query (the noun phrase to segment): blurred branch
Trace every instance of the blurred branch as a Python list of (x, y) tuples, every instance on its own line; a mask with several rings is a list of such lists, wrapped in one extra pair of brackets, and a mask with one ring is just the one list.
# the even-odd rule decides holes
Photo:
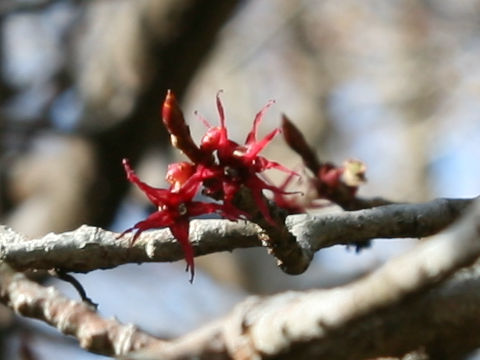
[[(87, 199), (91, 205), (90, 222), (103, 227), (110, 223), (128, 186), (127, 181), (118, 181), (125, 178), (120, 160), (127, 156), (134, 165), (150, 145), (168, 144), (168, 136), (159, 118), (159, 111), (166, 89), (173, 89), (180, 100), (193, 78), (196, 70), (216, 43), (217, 33), (235, 12), (240, 0), (221, 1), (212, 6), (205, 6), (205, 1), (193, 0), (167, 0), (123, 1), (121, 6), (115, 1), (96, 3), (88, 6), (85, 21), (78, 29), (78, 34), (83, 34), (91, 40), (84, 43), (86, 51), (77, 51), (73, 56), (80, 60), (76, 71), (79, 81), (82, 97), (93, 100), (85, 102), (89, 112), (85, 118), (89, 124), (93, 124), (93, 140), (96, 145), (98, 166), (97, 182), (101, 186), (94, 186)], [(105, 118), (121, 116), (120, 122), (110, 128), (105, 125)], [(123, 111), (118, 115), (116, 110), (111, 108), (112, 104), (122, 104)], [(122, 35), (123, 41), (117, 41), (119, 35), (127, 24), (127, 33)], [(98, 132), (99, 124), (103, 124), (104, 131)], [(128, 107), (124, 108), (124, 104), (131, 104), (133, 108)], [(102, 184), (108, 184), (107, 192)], [(169, 149), (163, 151), (167, 157)], [(91, 20), (97, 26), (90, 26)], [(99, 75), (98, 66), (103, 70)], [(119, 54), (124, 54), (120, 62)], [(100, 83), (100, 89), (95, 88)], [(134, 26), (128, 27), (133, 22)]]
[(7, 264), (1, 264), (0, 269), (0, 301), (21, 315), (38, 319), (55, 327), (64, 334), (74, 336), (79, 341), (81, 346), (91, 352), (107, 355), (121, 355), (133, 350), (141, 348), (156, 341), (158, 345), (158, 339), (141, 332), (134, 325), (124, 325), (113, 319), (103, 319), (85, 303), (76, 302), (65, 297), (52, 287), (44, 287), (26, 278), (23, 274), (15, 272)]
[[(213, 6), (205, 6), (204, 1), (192, 0), (145, 0), (139, 1), (121, 0), (93, 1), (69, 0), (69, 4), (82, 4), (61, 10), (60, 22), (69, 21), (68, 26), (60, 25), (55, 21), (49, 31), (56, 31), (55, 39), (58, 43), (61, 60), (42, 94), (50, 94), (35, 122), (28, 121), (29, 125), (17, 127), (22, 121), (0, 120), (0, 153), (3, 147), (10, 158), (3, 159), (0, 169), (0, 210), (3, 221), (32, 237), (42, 235), (49, 231), (63, 231), (74, 228), (85, 222), (105, 227), (111, 222), (128, 188), (121, 165), (121, 158), (128, 157), (134, 164), (151, 145), (167, 144), (167, 136), (158, 118), (159, 105), (167, 88), (175, 89), (178, 96), (182, 95), (208, 51), (214, 47), (217, 33), (234, 12), (240, 0), (227, 0)], [(77, 162), (71, 159), (65, 167), (54, 159), (47, 164), (60, 171), (25, 171), (29, 174), (20, 178), (14, 174), (15, 167), (26, 157), (33, 160), (33, 166), (45, 166), (44, 159), (36, 149), (31, 150), (34, 139), (42, 138), (46, 132), (37, 132), (48, 124), (53, 127), (52, 108), (60, 103), (67, 92), (71, 93), (76, 105), (69, 104), (81, 113), (75, 124), (88, 153), (88, 166), (77, 169)], [(47, 10), (61, 2), (53, 0), (0, 1), (0, 18), (5, 19), (11, 13), (46, 9), (45, 25), (51, 21)], [(54, 155), (58, 158), (71, 153), (67, 146)], [(80, 191), (57, 184), (77, 184)], [(23, 184), (21, 196), (16, 196), (17, 183)], [(74, 181), (70, 180), (71, 170), (75, 172)], [(164, 153), (167, 158), (169, 150), (165, 149)]]
[[(112, 268), (125, 263), (158, 262), (174, 261), (184, 259), (181, 247), (167, 229), (142, 233), (132, 248), (128, 235), (118, 240), (118, 234), (93, 227), (83, 226), (76, 230), (60, 234), (49, 234), (40, 239), (26, 240), (7, 228), (0, 226), (0, 259), (18, 270), (33, 269), (60, 269), (64, 271), (86, 272), (98, 269)], [(287, 252), (292, 256), (299, 256), (291, 261), (310, 262), (316, 250), (338, 244), (349, 244), (374, 238), (424, 237), (437, 233), (455, 220), (473, 200), (438, 199), (430, 202), (419, 204), (397, 204), (350, 212), (335, 213), (322, 216), (294, 215), (287, 217), (286, 226), (297, 239), (295, 245), (300, 251), (292, 252), (291, 248), (275, 249), (276, 254)], [(274, 239), (268, 239), (256, 224), (245, 222), (232, 222), (225, 220), (196, 220), (191, 223), (191, 243), (197, 256), (218, 252), (257, 246), (274, 247), (279, 246)]]
[[(53, 4), (66, 1), (62, 0), (37, 0), (33, 1), (11, 0), (7, 1), (3, 0), (0, 4), (0, 16), (7, 15), (14, 13), (25, 12), (40, 11), (45, 9)], [(79, 0), (75, 0), (75, 2), (82, 2)]]

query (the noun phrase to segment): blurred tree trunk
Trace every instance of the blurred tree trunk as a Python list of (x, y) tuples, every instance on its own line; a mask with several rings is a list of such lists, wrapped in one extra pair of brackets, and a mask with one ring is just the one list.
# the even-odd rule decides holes
[[(145, 46), (142, 50), (147, 59), (144, 63), (151, 70), (143, 78), (144, 86), (139, 86), (138, 98), (131, 100), (135, 105), (120, 126), (93, 136), (96, 149), (98, 177), (94, 189), (91, 193), (92, 208), (90, 223), (104, 226), (109, 223), (127, 187), (127, 181), (118, 181), (124, 177), (121, 161), (121, 157), (128, 157), (135, 162), (151, 142), (167, 143), (168, 139), (159, 119), (159, 111), (166, 89), (172, 89), (181, 98), (196, 70), (215, 42), (216, 35), (221, 27), (230, 18), (239, 0), (230, 0), (218, 2), (213, 6), (206, 6), (205, 1), (165, 1), (150, 0), (129, 2), (129, 7), (138, 6), (136, 23)], [(123, 35), (117, 35), (117, 41), (109, 42), (114, 47), (121, 46)], [(118, 16), (130, 17), (131, 13), (128, 8)], [(118, 49), (105, 47), (102, 52), (117, 52)], [(117, 69), (110, 69), (115, 76)], [(117, 6), (116, 1), (110, 5)], [(105, 56), (101, 53), (94, 56)]]
[[(40, 135), (28, 143), (28, 157), (21, 153), (8, 173), (7, 190), (12, 195), (13, 205), (6, 218), (5, 222), (30, 236), (40, 236), (49, 231), (64, 231), (86, 223), (104, 226), (109, 225), (128, 186), (121, 164), (121, 159), (128, 156), (134, 164), (153, 143), (158, 146), (169, 143), (161, 122), (159, 110), (167, 89), (173, 89), (180, 99), (199, 65), (214, 45), (217, 33), (231, 16), (240, 1), (230, 0), (213, 3), (197, 0), (166, 1), (162, 0), (107, 0), (82, 3), (75, 9), (74, 20), (64, 36), (66, 55), (65, 68), (59, 70), (68, 81), (58, 92), (70, 89), (79, 99), (82, 114), (76, 125), (81, 132), (73, 137)], [(56, 145), (57, 153), (41, 152), (45, 147), (37, 144)], [(50, 108), (47, 104), (45, 111), (39, 118), (48, 119)], [(72, 188), (61, 184), (73, 184), (78, 196), (71, 197)], [(42, 162), (47, 154), (48, 164)], [(83, 170), (79, 170), (80, 157)], [(169, 157), (167, 148), (164, 156)], [(28, 14), (34, 19), (35, 14)]]

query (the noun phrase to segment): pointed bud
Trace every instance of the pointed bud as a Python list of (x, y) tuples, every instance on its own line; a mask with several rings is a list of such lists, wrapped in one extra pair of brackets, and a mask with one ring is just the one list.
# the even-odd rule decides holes
[(204, 160), (205, 155), (194, 142), (191, 136), (190, 130), (186, 123), (182, 112), (179, 106), (175, 96), (171, 90), (168, 90), (162, 109), (162, 119), (165, 126), (171, 137), (171, 142), (173, 146), (183, 152), (193, 163), (198, 163)]
[(193, 164), (186, 162), (180, 162), (176, 163), (168, 164), (168, 167), (165, 179), (172, 185), (172, 191), (178, 191), (181, 187), (187, 180), (191, 178), (195, 171), (195, 167)]
[(308, 145), (303, 135), (297, 127), (289, 120), (287, 116), (283, 114), (282, 117), (282, 128), (284, 137), (286, 142), (292, 150), (296, 152), (302, 159), (306, 166), (308, 168), (315, 174), (317, 174), (322, 164), (321, 163), (313, 149)]

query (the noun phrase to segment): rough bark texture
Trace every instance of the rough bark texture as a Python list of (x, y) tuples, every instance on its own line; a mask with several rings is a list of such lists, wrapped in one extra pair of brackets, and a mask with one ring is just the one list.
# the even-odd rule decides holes
[[(42, 264), (57, 267), (51, 255), (59, 259), (76, 249), (80, 259), (91, 246), (102, 256), (94, 258), (97, 268), (114, 266), (115, 261), (109, 255), (108, 244), (132, 261), (138, 261), (143, 256), (157, 256), (155, 260), (170, 261), (180, 257), (179, 248), (173, 247), (173, 240), (163, 232), (147, 233), (134, 248), (128, 248), (128, 240), (116, 240), (114, 234), (98, 229), (85, 227), (71, 233), (30, 241), (5, 228), (1, 231), (3, 263), (0, 273), (0, 292), (2, 302), (21, 315), (40, 319), (77, 338), (81, 346), (93, 352), (136, 359), (285, 359), (293, 358), (366, 359), (381, 356), (400, 356), (422, 348), (432, 358), (459, 358), (480, 345), (480, 336), (471, 333), (471, 329), (479, 326), (478, 320), (480, 272), (478, 264), (458, 272), (463, 267), (471, 265), (480, 255), (480, 201), (475, 201), (469, 212), (453, 226), (418, 245), (408, 253), (390, 261), (369, 275), (350, 284), (329, 290), (291, 291), (268, 297), (251, 297), (237, 306), (229, 315), (201, 329), (171, 341), (158, 340), (113, 320), (102, 319), (87, 305), (66, 299), (55, 290), (38, 285), (11, 269), (7, 263), (15, 264), (15, 260), (33, 254), (28, 263), (31, 268)], [(358, 212), (342, 214), (338, 217), (329, 214), (330, 221), (342, 227), (340, 218), (352, 225), (356, 219), (359, 224), (374, 217), (388, 229), (392, 223), (396, 233), (391, 229), (383, 233), (371, 224), (372, 234), (404, 235), (410, 236), (435, 232), (453, 220), (469, 201), (439, 200), (430, 203), (415, 205), (390, 205), (380, 209), (362, 210), (368, 214), (360, 217)], [(242, 227), (250, 233), (244, 240), (252, 245), (260, 245), (256, 228), (248, 224), (215, 221), (196, 221), (193, 239), (198, 253), (233, 249), (227, 241), (219, 242), (239, 235)], [(297, 217), (310, 235), (311, 248), (317, 249), (320, 234), (310, 230), (329, 232), (328, 228), (318, 226), (326, 219)], [(87, 271), (94, 265), (85, 265), (78, 265), (77, 271)], [(406, 211), (417, 215), (401, 217), (401, 211)], [(417, 217), (421, 215), (425, 221), (420, 225)], [(365, 237), (367, 232), (363, 229), (359, 236)], [(162, 253), (166, 248), (173, 256)], [(132, 354), (124, 355), (131, 350), (139, 350)], [(332, 236), (338, 235), (332, 226)], [(128, 252), (137, 254), (128, 258)], [(241, 242), (240, 236), (234, 242)]]
[[(183, 259), (183, 251), (168, 229), (164, 229), (142, 233), (134, 246), (130, 245), (130, 234), (118, 240), (118, 234), (93, 227), (83, 226), (76, 230), (60, 234), (49, 234), (42, 238), (33, 240), (24, 240), (7, 229), (0, 227), (0, 259), (19, 270), (59, 268), (65, 271), (82, 272), (110, 268), (127, 263), (156, 262), (175, 261)], [(420, 204), (398, 204), (351, 212), (336, 213), (322, 216), (294, 215), (287, 218), (287, 227), (297, 239), (297, 246), (302, 250), (300, 254), (311, 254), (307, 257), (301, 256), (289, 260), (292, 263), (309, 261), (301, 266), (307, 268), (315, 252), (322, 248), (338, 244), (349, 244), (376, 238), (422, 237), (435, 234), (456, 219), (472, 200), (439, 199), (431, 202)], [(268, 239), (260, 228), (255, 224), (242, 221), (232, 222), (225, 220), (193, 220), (191, 228), (191, 240), (196, 256), (218, 252), (257, 246), (276, 246), (274, 254), (283, 252), (275, 239)], [(298, 253), (288, 251), (291, 256)], [(287, 251), (292, 247), (288, 244)]]
[[(240, 305), (216, 328), (200, 332), (203, 342), (208, 343), (210, 338), (218, 338), (218, 332), (222, 332), (228, 350), (223, 359), (260, 359), (264, 358), (287, 359), (293, 358), (304, 359), (320, 358), (333, 359), (364, 359), (380, 356), (399, 356), (424, 346), (443, 358), (466, 353), (480, 343), (480, 337), (475, 335), (464, 336), (471, 333), (471, 326), (479, 326), (475, 308), (480, 299), (475, 290), (478, 285), (478, 267), (473, 267), (467, 272), (461, 273), (441, 287), (433, 288), (458, 269), (472, 263), (480, 254), (480, 203), (477, 203), (473, 212), (465, 219), (449, 230), (423, 243), (407, 254), (388, 263), (368, 276), (349, 285), (329, 290), (317, 290), (306, 292), (289, 292), (265, 298), (251, 297)], [(155, 350), (155, 345), (150, 349), (142, 350), (133, 359), (162, 359), (162, 349)], [(200, 345), (188, 352), (190, 335), (185, 338), (184, 354), (169, 359), (202, 357)], [(182, 339), (176, 345), (182, 348)]]

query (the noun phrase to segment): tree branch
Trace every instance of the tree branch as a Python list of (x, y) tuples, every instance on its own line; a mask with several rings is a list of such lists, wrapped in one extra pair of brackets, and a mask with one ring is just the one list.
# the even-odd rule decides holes
[(301, 243), (310, 244), (313, 251), (333, 245), (343, 244), (347, 245), (376, 238), (419, 238), (433, 235), (444, 229), (459, 217), (472, 202), (472, 199), (444, 199), (440, 198), (429, 202), (414, 204), (396, 204), (381, 206), (369, 209), (318, 216), (292, 215), (287, 218), (287, 226), (292, 233), (297, 236), (297, 241)]
[[(0, 260), (5, 262), (17, 270), (58, 268), (64, 271), (81, 272), (111, 268), (127, 263), (164, 262), (183, 259), (183, 253), (179, 244), (171, 235), (168, 229), (164, 229), (142, 233), (135, 245), (131, 247), (129, 235), (118, 240), (118, 234), (93, 227), (83, 226), (76, 230), (60, 234), (49, 234), (42, 238), (33, 240), (26, 240), (5, 227), (0, 227)], [(336, 213), (322, 216), (292, 215), (287, 218), (287, 227), (297, 238), (297, 244), (301, 251), (293, 252), (289, 248), (284, 250), (299, 257), (291, 261), (310, 262), (316, 250), (337, 244), (347, 244), (377, 238), (423, 237), (434, 234), (447, 226), (456, 219), (472, 200), (438, 199), (427, 203), (417, 204), (398, 204), (351, 212)], [(234, 222), (223, 220), (198, 220), (191, 223), (191, 240), (196, 256), (223, 251), (259, 246), (269, 246), (270, 241), (260, 228), (254, 224), (242, 221)], [(283, 249), (276, 248), (275, 253), (281, 253)]]
[[(225, 359), (268, 358), (283, 359), (294, 358), (362, 359), (385, 355), (400, 355), (423, 347), (436, 356), (463, 354), (480, 344), (480, 338), (469, 336), (472, 326), (480, 327), (480, 270), (480, 265), (467, 272), (457, 273), (456, 277), (441, 287), (435, 287), (460, 268), (468, 265), (480, 256), (480, 199), (464, 218), (448, 230), (418, 245), (411, 252), (391, 261), (365, 278), (340, 288), (302, 292), (290, 292), (268, 297), (251, 297), (237, 306), (230, 315), (184, 337), (168, 342), (156, 339), (115, 321), (102, 319), (86, 304), (68, 300), (52, 288), (46, 288), (27, 279), (4, 263), (0, 268), (0, 299), (19, 314), (40, 319), (79, 339), (81, 346), (92, 352), (120, 356), (131, 350), (140, 349), (128, 359)], [(155, 231), (141, 238), (142, 243), (128, 249), (128, 239), (117, 240), (114, 234), (96, 228), (83, 227), (78, 230), (61, 235), (49, 235), (43, 239), (28, 241), (11, 230), (3, 228), (1, 232), (1, 254), (6, 259), (15, 254), (34, 265), (53, 263), (52, 254), (59, 258), (74, 252), (76, 246), (80, 262), (70, 266), (84, 270), (88, 268), (85, 255), (92, 246), (95, 250), (89, 256), (99, 253), (106, 261), (100, 263), (110, 266), (129, 252), (137, 255), (123, 261), (141, 258), (147, 252), (150, 259), (174, 259), (166, 251), (172, 250), (178, 259), (182, 256), (173, 239), (163, 231)], [(469, 201), (437, 200), (429, 203), (414, 205), (392, 205), (376, 209), (327, 216), (337, 225), (355, 233), (355, 225), (363, 223), (373, 227), (372, 234), (394, 234), (398, 231), (419, 234), (437, 230), (458, 215)], [(259, 245), (258, 229), (250, 224), (213, 221), (196, 221), (192, 237), (199, 252), (205, 252), (230, 249), (229, 238), (236, 246), (244, 242)], [(313, 249), (334, 242), (321, 234), (314, 236), (311, 228), (305, 236), (296, 228)], [(306, 226), (322, 231), (325, 218), (300, 217)], [(39, 245), (43, 245), (43, 261), (26, 256), (30, 251), (41, 258)], [(370, 223), (373, 219), (384, 221), (384, 231)], [(367, 230), (359, 228), (360, 236), (365, 238)], [(246, 237), (239, 236), (246, 228), (249, 232)], [(405, 211), (413, 212), (417, 216), (406, 216)], [(225, 244), (215, 245), (222, 237)], [(299, 224), (289, 219), (290, 224)]]
[(443, 287), (427, 292), (461, 267), (469, 265), (480, 256), (480, 201), (477, 201), (474, 210), (460, 222), (449, 230), (429, 240), (419, 244), (413, 251), (390, 262), (368, 276), (344, 287), (306, 292), (290, 292), (268, 297), (252, 297), (241, 304), (224, 320), (176, 341), (175, 353), (170, 350), (166, 353), (155, 345), (133, 354), (129, 359), (143, 360), (154, 359), (207, 359), (203, 353), (212, 341), (223, 342), (227, 348), (224, 354), (217, 353), (215, 359), (262, 359), (266, 358), (285, 359), (310, 359), (314, 358), (337, 359), (364, 359), (379, 356), (398, 356), (425, 346), (433, 358), (457, 358), (452, 356), (466, 353), (480, 344), (480, 337), (470, 335), (472, 326), (479, 327), (480, 283), (479, 266), (465, 273), (460, 273)]
[(65, 297), (52, 287), (45, 287), (26, 278), (23, 274), (15, 272), (7, 264), (0, 264), (0, 298), (2, 302), (19, 314), (28, 317), (39, 319), (53, 326), (66, 335), (72, 335), (77, 338), (81, 346), (91, 352), (107, 355), (122, 355), (155, 342), (158, 346), (159, 340), (138, 330), (134, 325), (124, 325), (113, 319), (102, 319), (87, 303), (76, 302)]

